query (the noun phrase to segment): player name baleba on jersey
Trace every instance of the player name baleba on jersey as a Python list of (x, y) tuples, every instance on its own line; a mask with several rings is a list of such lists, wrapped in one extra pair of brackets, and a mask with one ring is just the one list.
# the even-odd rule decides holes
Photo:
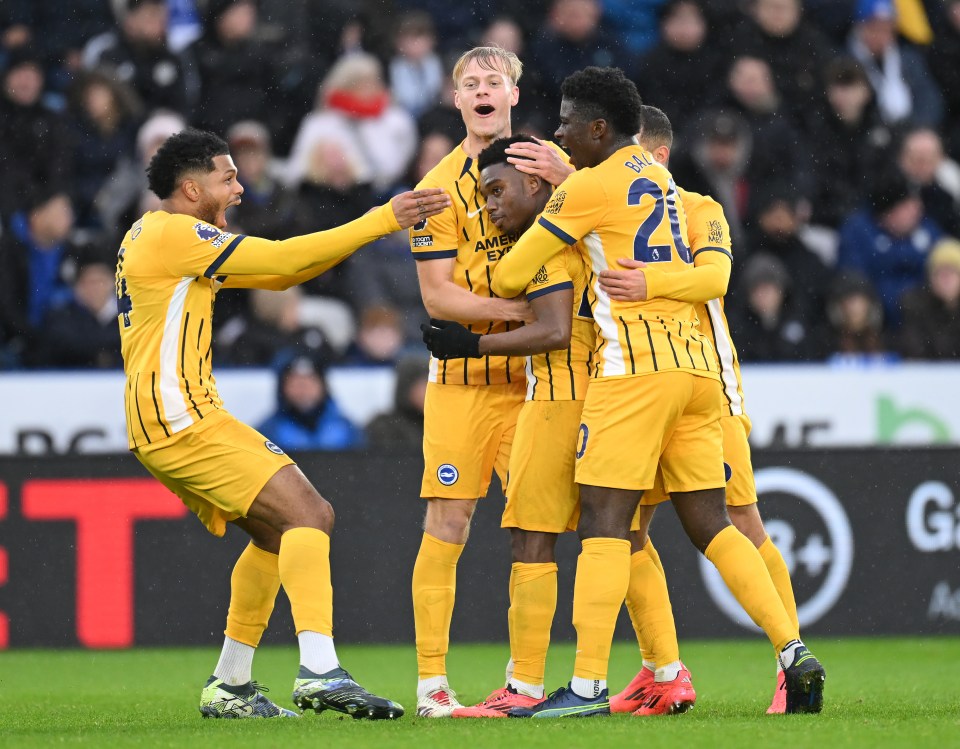
[[(473, 293), (482, 296), (495, 296), (490, 289), (490, 280), (497, 263), (512, 247), (519, 238), (519, 234), (503, 234), (491, 222), (485, 208), (485, 201), (479, 189), (479, 175), (476, 163), (459, 145), (427, 174), (416, 189), (439, 187), (450, 193), (453, 205), (440, 214), (415, 225), (410, 231), (410, 246), (415, 259), (422, 260), (456, 258), (452, 282)], [(522, 382), (524, 375), (524, 357), (485, 356), (479, 359), (430, 360), (429, 381), (445, 384), (483, 385)], [(464, 323), (471, 331), (482, 334), (498, 333), (519, 327), (519, 322), (487, 321), (483, 322)]]
[(619, 269), (618, 258), (633, 258), (649, 264), (668, 264), (670, 272), (685, 272), (694, 268), (686, 233), (686, 216), (670, 173), (638, 145), (623, 148), (595, 167), (577, 170), (557, 191), (538, 220), (540, 225), (572, 245), (578, 241), (589, 271), (588, 296), (599, 333), (595, 357), (594, 377), (636, 376), (677, 369), (718, 380), (716, 357), (709, 339), (700, 332), (693, 303), (657, 297), (643, 302), (619, 302), (611, 299), (599, 289), (598, 274), (608, 268)]
[(217, 261), (243, 240), (244, 235), (234, 235), (190, 216), (156, 211), (145, 214), (124, 236), (118, 255), (116, 279), (122, 351), (126, 376), (125, 405), (129, 445), (131, 449), (165, 439), (202, 419), (205, 415), (223, 406), (211, 370), (211, 328), (214, 297), (220, 282), (213, 274)]

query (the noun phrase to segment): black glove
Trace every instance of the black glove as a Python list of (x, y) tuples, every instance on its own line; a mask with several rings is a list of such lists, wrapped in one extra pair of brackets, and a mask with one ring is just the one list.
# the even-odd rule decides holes
[(474, 358), (480, 358), (479, 346), (480, 334), (474, 333), (457, 322), (431, 319), (429, 325), (421, 324), (420, 328), (423, 333), (423, 341), (434, 356), (439, 359)]

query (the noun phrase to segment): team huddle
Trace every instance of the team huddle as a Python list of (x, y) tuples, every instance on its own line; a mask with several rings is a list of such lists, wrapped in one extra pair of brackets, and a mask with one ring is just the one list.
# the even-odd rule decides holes
[[(213, 297), (221, 286), (284, 288), (322, 273), (374, 238), (408, 226), (423, 300), (432, 322), (422, 328), (431, 357), (423, 436), (425, 522), (412, 582), (418, 668), (417, 715), (426, 718), (540, 718), (601, 716), (623, 711), (642, 716), (684, 712), (694, 705), (696, 693), (680, 655), (663, 567), (647, 531), (657, 504), (670, 499), (691, 542), (716, 566), (727, 586), (775, 648), (778, 682), (769, 713), (820, 712), (825, 670), (802, 643), (790, 576), (757, 511), (738, 361), (722, 308), (732, 262), (729, 230), (718, 202), (675, 185), (668, 170), (673, 128), (661, 110), (643, 105), (633, 83), (616, 68), (585, 68), (564, 80), (556, 145), (510, 132), (510, 111), (518, 100), (522, 66), (515, 55), (493, 46), (465, 52), (452, 72), (467, 137), (411, 191), (343, 227), (276, 243), (226, 232), (225, 212), (244, 192), (225, 143), (212, 134), (190, 129), (167, 140), (149, 167), (150, 186), (162, 200), (161, 210), (147, 214), (124, 236), (117, 273), (130, 447), (148, 470), (183, 500), (217, 536), (232, 522), (252, 537), (234, 568), (223, 651), (200, 697), (204, 717), (296, 717), (267, 698), (251, 677), (253, 657), (281, 584), (289, 596), (301, 651), (292, 700), (302, 710), (337, 710), (357, 717), (396, 718), (404, 713), (397, 702), (368, 693), (340, 664), (333, 643), (329, 551), (333, 509), (278, 446), (226, 413), (216, 391), (209, 360)], [(456, 589), (456, 568), (478, 500), (484, 497), (495, 470), (508, 497), (501, 524), (512, 533), (507, 681), (478, 705), (462, 706), (448, 681), (445, 662)], [(544, 672), (557, 596), (556, 539), (570, 529), (582, 539), (572, 600), (577, 652), (570, 683), (546, 694)], [(629, 685), (610, 697), (607, 673), (615, 622), (625, 602), (637, 634), (643, 665)]]

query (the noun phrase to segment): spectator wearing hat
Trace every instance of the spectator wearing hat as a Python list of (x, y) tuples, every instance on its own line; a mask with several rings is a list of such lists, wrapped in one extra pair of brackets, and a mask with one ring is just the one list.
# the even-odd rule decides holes
[(813, 345), (816, 358), (839, 363), (863, 364), (890, 361), (896, 357), (889, 351), (885, 332), (883, 307), (874, 287), (864, 275), (856, 271), (848, 271), (840, 274), (831, 284), (827, 298), (825, 323), (813, 334)]
[(792, 292), (790, 275), (782, 261), (767, 253), (757, 253), (747, 260), (738, 285), (738, 295), (728, 297), (729, 306), (728, 319), (731, 329), (737, 333), (737, 349), (742, 362), (783, 362), (809, 359), (811, 354), (808, 323), (796, 305), (796, 297)]
[(945, 156), (941, 137), (936, 131), (925, 127), (918, 127), (907, 131), (901, 139), (897, 160), (899, 166), (913, 188), (918, 190), (927, 215), (937, 222), (946, 232), (955, 236), (960, 236), (960, 165)]
[(257, 36), (259, 15), (256, 0), (210, 0), (206, 5), (203, 34), (190, 49), (197, 66), (200, 82), (200, 105), (191, 121), (196, 126), (222, 134), (236, 122), (250, 119), (274, 125), (273, 121), (284, 114), (269, 102), (271, 93), (277, 90), (278, 72), (273, 65), (278, 56), (269, 43)]
[(87, 70), (100, 69), (132, 87), (142, 99), (148, 112), (160, 108), (172, 110), (190, 117), (197, 106), (200, 85), (192, 58), (186, 52), (176, 53), (169, 48), (167, 42), (168, 9), (166, 0), (123, 0), (117, 28), (94, 37), (88, 41), (83, 50), (82, 64)]
[(103, 257), (88, 251), (79, 260), (69, 299), (49, 310), (39, 331), (36, 365), (45, 367), (113, 369), (122, 367), (114, 267)]
[(689, 190), (710, 195), (720, 203), (729, 224), (734, 245), (744, 240), (744, 231), (752, 188), (747, 175), (747, 168), (753, 152), (753, 142), (749, 127), (740, 114), (725, 110), (711, 110), (706, 112), (684, 131), (684, 136), (690, 147), (681, 150), (671, 160), (671, 172), (677, 184)]
[(922, 282), (927, 255), (942, 234), (941, 228), (931, 219), (924, 214), (923, 204), (916, 190), (912, 189), (903, 174), (897, 171), (880, 178), (870, 193), (869, 207), (855, 212), (841, 225), (838, 252), (838, 268), (860, 271), (876, 288), (883, 304), (885, 317), (892, 328), (898, 326), (900, 321), (899, 300), (905, 290)]
[[(797, 193), (789, 186), (780, 184), (773, 187), (759, 199), (753, 228), (748, 234), (746, 245), (751, 253), (766, 253), (782, 262), (791, 280), (791, 290), (795, 298), (795, 308), (810, 327), (819, 324), (823, 313), (825, 295), (829, 284), (829, 271), (819, 256), (805, 244), (800, 232), (802, 223)], [(734, 279), (742, 272), (738, 269)]]
[(854, 16), (854, 23), (848, 43), (851, 54), (861, 62), (875, 91), (881, 115), (888, 124), (907, 122), (934, 127), (939, 126), (943, 118), (943, 99), (923, 56), (913, 47), (896, 39), (896, 11), (893, 0), (858, 0)]
[(378, 195), (388, 193), (405, 172), (416, 150), (417, 133), (414, 119), (406, 110), (392, 102), (384, 79), (380, 62), (368, 53), (356, 52), (341, 57), (327, 75), (318, 93), (316, 109), (305, 117), (301, 123), (288, 159), (286, 175), (289, 184), (298, 185), (317, 164), (318, 146), (328, 144), (340, 152), (355, 171), (357, 183), (371, 186)]
[(40, 186), (68, 191), (73, 176), (71, 143), (64, 116), (48, 108), (44, 103), (45, 78), (41, 59), (34, 49), (25, 46), (13, 50), (9, 55), (2, 76), (0, 96), (0, 162), (3, 168), (3, 189), (0, 193), (0, 217), (7, 220), (12, 214), (24, 209), (24, 198)]
[(905, 293), (902, 300), (903, 318), (899, 337), (900, 351), (906, 359), (960, 359), (960, 241), (952, 237), (945, 237), (938, 242), (928, 256), (926, 264), (926, 284)]
[(882, 119), (876, 106), (873, 90), (862, 66), (853, 57), (837, 57), (828, 63), (824, 75), (826, 101), (822, 106), (810, 112), (807, 127), (811, 142), (817, 145), (809, 154), (814, 170), (814, 192), (812, 196), (812, 223), (835, 229), (866, 200), (869, 186), (889, 159), (888, 151), (893, 139), (892, 129)]
[(76, 272), (79, 249), (70, 239), (74, 224), (74, 212), (67, 192), (38, 188), (28, 197), (26, 210), (13, 216), (8, 229), (0, 239), (0, 341), (9, 352), (17, 353), (24, 365), (36, 364), (36, 340), (45, 316), (52, 308), (69, 300)]
[(363, 432), (345, 417), (330, 393), (325, 378), (327, 362), (319, 356), (296, 355), (280, 369), (277, 381), (277, 395), (278, 403), (276, 412), (256, 428), (286, 451), (307, 450), (320, 450), (333, 451), (354, 449), (363, 445)]
[(658, 9), (660, 34), (659, 41), (640, 58), (638, 66), (637, 86), (645, 102), (650, 102), (661, 108), (673, 123), (686, 122), (691, 115), (718, 98), (718, 93), (723, 87), (723, 73), (727, 60), (713, 36), (703, 0), (668, 0)]

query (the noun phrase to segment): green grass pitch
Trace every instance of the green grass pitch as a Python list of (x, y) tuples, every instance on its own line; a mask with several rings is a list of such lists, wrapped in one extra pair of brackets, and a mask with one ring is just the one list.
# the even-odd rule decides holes
[[(412, 717), (415, 700), (415, 659), (413, 646), (340, 646), (341, 661), (367, 688), (403, 702), (408, 714), (398, 721), (357, 721), (334, 713), (308, 714), (300, 721), (203, 721), (196, 710), (200, 689), (218, 657), (216, 648), (142, 649), (115, 652), (67, 651), (11, 651), (0, 654), (0, 747), (94, 746), (115, 749), (122, 747), (364, 748), (397, 747), (560, 749), (579, 747), (668, 747), (680, 749), (740, 747), (814, 747), (818, 749), (841, 747), (960, 747), (960, 637), (927, 638), (812, 640), (808, 641), (827, 669), (824, 712), (818, 716), (765, 716), (775, 679), (772, 651), (759, 640), (682, 642), (683, 658), (693, 674), (698, 700), (695, 710), (681, 716), (641, 719), (630, 716), (544, 721), (496, 720), (428, 720)], [(454, 643), (448, 661), (451, 682), (464, 703), (477, 701), (502, 683), (507, 646)], [(287, 707), (297, 659), (295, 648), (269, 647), (257, 654), (254, 677), (273, 688), (269, 695)], [(619, 690), (639, 666), (635, 644), (617, 642), (611, 663), (610, 687)], [(567, 682), (572, 664), (573, 646), (565, 643), (552, 646), (547, 674), (548, 690)]]

